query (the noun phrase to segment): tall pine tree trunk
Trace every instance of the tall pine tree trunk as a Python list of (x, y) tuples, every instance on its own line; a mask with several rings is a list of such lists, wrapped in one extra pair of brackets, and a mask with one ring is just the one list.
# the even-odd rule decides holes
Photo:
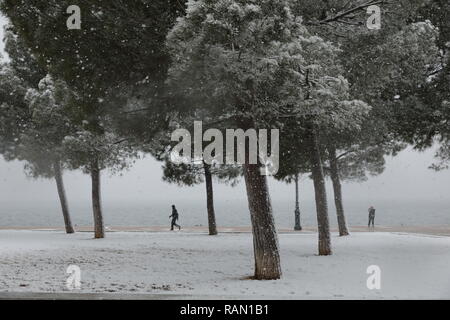
[(300, 220), (300, 216), (299, 197), (299, 176), (297, 173), (294, 178), (295, 186), (296, 197), (295, 204), (295, 223), (294, 230), (297, 231), (301, 231), (302, 229)]
[(260, 280), (268, 280), (279, 279), (281, 276), (281, 270), (278, 239), (273, 216), (271, 203), (266, 176), (261, 175), (260, 169), (259, 165), (246, 163), (244, 166), (244, 175), (246, 184), (249, 207), (251, 217), (253, 236), (255, 267), (255, 273), (254, 278)]
[(312, 176), (314, 184), (317, 216), (319, 241), (318, 243), (319, 255), (332, 255), (330, 230), (329, 226), (328, 209), (326, 189), (320, 150), (317, 131), (312, 128), (311, 137), (311, 153), (310, 151)]
[(75, 232), (71, 221), (68, 204), (65, 190), (63, 180), (61, 165), (59, 161), (55, 161), (53, 166), (54, 170), (55, 179), (62, 210), (65, 225), (65, 229), (67, 234), (72, 234)]
[(334, 193), (334, 197), (337, 216), (339, 231), (340, 236), (345, 236), (349, 235), (349, 233), (346, 222), (343, 204), (342, 195), (342, 188), (339, 174), (338, 159), (337, 161), (336, 149), (333, 145), (328, 147), (330, 166), (330, 176), (332, 181)]
[(213, 189), (212, 177), (210, 169), (210, 167), (208, 164), (204, 163), (205, 182), (206, 186), (207, 202), (208, 222), (209, 230), (209, 235), (216, 235), (218, 234), (217, 230), (215, 214), (214, 206)]
[(94, 226), (95, 238), (97, 239), (106, 237), (105, 235), (102, 210), (101, 197), (101, 171), (99, 167), (98, 159), (92, 160), (91, 169), (92, 191), (92, 202), (93, 208)]

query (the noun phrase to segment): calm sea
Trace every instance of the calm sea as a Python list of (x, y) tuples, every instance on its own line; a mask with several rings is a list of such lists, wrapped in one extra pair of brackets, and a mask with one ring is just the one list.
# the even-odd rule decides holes
[[(396, 201), (381, 201), (375, 204), (377, 209), (376, 224), (390, 226), (413, 225), (450, 225), (450, 203), (435, 201)], [(109, 202), (104, 204), (105, 225), (116, 226), (163, 226), (169, 224), (170, 207), (171, 203), (162, 202), (136, 203), (113, 203)], [(58, 203), (42, 203), (36, 202), (32, 203), (4, 202), (0, 204), (0, 226), (54, 227), (63, 225), (62, 217)], [(233, 201), (216, 201), (216, 215), (218, 225), (226, 227), (251, 225), (246, 201), (240, 200)], [(180, 221), (183, 226), (207, 226), (206, 204), (199, 202), (182, 201), (176, 203), (180, 216)], [(346, 200), (345, 208), (349, 225), (365, 225), (367, 221), (367, 208), (370, 204), (362, 203), (356, 199)], [(276, 224), (280, 227), (293, 227), (294, 203), (283, 201), (274, 201), (273, 205)], [(92, 212), (89, 203), (70, 203), (73, 224), (80, 226), (88, 226), (92, 224)], [(313, 201), (304, 201), (301, 205), (301, 216), (302, 224), (306, 226), (316, 226), (315, 207)], [(329, 213), (332, 225), (336, 225), (336, 220), (334, 204), (329, 202), (330, 209)]]

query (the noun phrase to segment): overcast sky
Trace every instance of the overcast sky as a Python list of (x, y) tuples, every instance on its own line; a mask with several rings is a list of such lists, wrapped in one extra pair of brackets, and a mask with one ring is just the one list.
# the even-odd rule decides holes
[[(386, 171), (382, 175), (375, 177), (364, 183), (353, 183), (344, 185), (344, 191), (347, 199), (357, 199), (375, 204), (379, 201), (390, 199), (400, 199), (448, 201), (450, 206), (450, 170), (437, 173), (427, 168), (433, 161), (433, 150), (422, 153), (413, 152), (409, 149), (393, 159), (388, 159)], [(162, 173), (161, 165), (149, 157), (138, 161), (132, 169), (121, 176), (111, 177), (104, 173), (103, 193), (105, 201), (134, 201), (139, 202), (166, 201), (170, 202), (174, 199), (201, 201), (205, 193), (203, 185), (191, 188), (181, 188), (163, 182), (161, 178)], [(38, 201), (54, 201), (56, 196), (54, 181), (38, 180), (30, 180), (23, 174), (23, 164), (18, 162), (6, 163), (0, 156), (0, 202), (13, 201), (29, 202)], [(79, 172), (66, 173), (65, 180), (70, 201), (89, 201), (90, 191), (90, 182), (89, 177)], [(235, 188), (215, 184), (216, 197), (223, 200), (244, 199), (246, 194), (242, 183)], [(272, 198), (289, 201), (293, 199), (293, 191), (291, 186), (270, 180)], [(313, 198), (312, 183), (306, 178), (302, 185), (302, 195), (309, 198)], [(3, 43), (0, 43), (0, 51), (4, 56)], [(0, 17), (0, 23), (4, 25), (5, 19)], [(3, 26), (0, 32), (3, 40)]]

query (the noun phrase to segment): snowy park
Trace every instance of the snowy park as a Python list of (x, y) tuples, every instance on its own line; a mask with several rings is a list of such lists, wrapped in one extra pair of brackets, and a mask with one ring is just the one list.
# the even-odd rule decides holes
[(0, 0), (0, 299), (218, 299), (314, 300), (319, 299), (450, 299), (450, 37), (450, 4), (448, 0), (95, 0)]
[[(2, 231), (0, 233), (0, 258), (2, 262), (0, 266), (0, 293), (109, 293), (115, 295), (135, 295), (144, 294), (149, 296), (172, 295), (186, 298), (231, 299), (450, 299), (450, 238), (432, 235), (376, 232), (354, 232), (350, 237), (339, 237), (333, 233), (334, 255), (323, 257), (316, 255), (316, 235), (312, 233), (298, 234), (283, 234), (279, 235), (283, 272), (282, 280), (272, 281), (256, 281), (250, 279), (253, 261), (251, 233), (224, 233), (212, 238), (205, 234), (176, 232), (110, 232), (104, 240), (93, 240), (91, 234), (82, 232), (68, 236), (61, 232), (49, 231)], [(81, 271), (81, 285), (79, 289), (68, 290), (66, 282), (69, 276), (66, 272), (69, 265), (78, 265)], [(373, 264), (380, 267), (380, 289), (369, 289), (367, 285), (368, 274), (366, 269)]]

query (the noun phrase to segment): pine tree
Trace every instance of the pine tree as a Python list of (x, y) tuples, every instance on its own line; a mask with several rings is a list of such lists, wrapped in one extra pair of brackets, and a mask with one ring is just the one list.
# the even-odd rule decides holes
[[(331, 254), (331, 250), (324, 178), (319, 140), (319, 128), (332, 124), (337, 128), (345, 126), (368, 110), (363, 102), (348, 100), (348, 84), (335, 66), (337, 51), (331, 44), (318, 37), (310, 35), (299, 19), (291, 13), (289, 1), (263, 1), (258, 4), (248, 1), (190, 1), (188, 7), (187, 16), (179, 21), (168, 35), (168, 44), (174, 62), (169, 72), (169, 84), (175, 93), (196, 104), (199, 109), (218, 113), (234, 120), (234, 125), (244, 129), (259, 128), (276, 124), (286, 117), (297, 117), (305, 123), (307, 134), (305, 138), (311, 151), (310, 161), (315, 182), (319, 235), (319, 253), (323, 255)], [(256, 277), (262, 279), (278, 278), (280, 274), (278, 248), (266, 178), (260, 175), (259, 166), (244, 164), (244, 171), (254, 234)]]
[[(397, 119), (400, 125), (398, 127), (401, 137), (418, 149), (421, 150), (429, 147), (436, 143), (440, 146), (436, 154), (436, 162), (429, 167), (435, 170), (441, 170), (450, 168), (450, 128), (449, 124), (450, 114), (450, 97), (448, 87), (450, 79), (450, 5), (447, 1), (439, 0), (430, 0), (421, 8), (418, 20), (429, 20), (437, 29), (436, 44), (440, 51), (440, 55), (434, 64), (431, 64), (428, 81), (419, 92), (419, 106), (414, 109), (404, 110), (405, 116), (402, 118), (398, 115)], [(414, 125), (418, 126), (414, 129)]]
[[(437, 53), (435, 42), (435, 32), (430, 24), (426, 22), (426, 14), (419, 14), (424, 7), (441, 1), (417, 0), (413, 1), (402, 0), (393, 2), (368, 1), (363, 3), (356, 1), (337, 2), (331, 1), (303, 1), (294, 3), (294, 11), (304, 17), (306, 23), (314, 33), (331, 40), (342, 49), (339, 59), (350, 83), (351, 96), (366, 101), (372, 106), (372, 110), (359, 131), (351, 133), (330, 130), (323, 140), (326, 164), (325, 171), (332, 179), (335, 195), (335, 201), (338, 217), (340, 235), (347, 234), (341, 186), (341, 179), (366, 179), (367, 172), (372, 175), (381, 173), (384, 167), (384, 156), (395, 155), (406, 145), (401, 142), (411, 142), (411, 138), (407, 139), (399, 137), (398, 133), (411, 128), (413, 135), (427, 123), (440, 123), (427, 115), (432, 113), (432, 108), (425, 109), (417, 96), (426, 84), (427, 69), (436, 69)], [(382, 28), (378, 30), (369, 30), (366, 26), (367, 17), (366, 8), (373, 4), (380, 6), (382, 11)], [(446, 11), (442, 10), (436, 26), (448, 33), (448, 28), (442, 28), (443, 16)], [(433, 130), (426, 129), (428, 134)]]
[(51, 76), (47, 76), (40, 81), (37, 89), (29, 89), (25, 98), (29, 106), (30, 114), (30, 121), (27, 126), (27, 130), (22, 133), (21, 142), (18, 148), (19, 158), (28, 161), (25, 167), (28, 174), (33, 177), (39, 177), (54, 178), (56, 183), (67, 233), (74, 233), (69, 211), (68, 203), (63, 181), (63, 172), (67, 159), (65, 152), (63, 143), (66, 136), (75, 132), (78, 128), (73, 124), (68, 107), (70, 105), (71, 93), (62, 81), (54, 81)]
[(68, 17), (66, 10), (74, 2), (68, 1), (14, 1), (4, 0), (0, 5), (2, 11), (10, 20), (15, 29), (36, 57), (40, 65), (49, 70), (52, 75), (66, 82), (68, 86), (77, 96), (77, 104), (73, 106), (79, 125), (82, 129), (79, 133), (71, 136), (66, 143), (73, 157), (71, 167), (80, 168), (91, 175), (94, 218), (97, 239), (104, 236), (100, 194), (100, 171), (110, 165), (121, 167), (124, 159), (119, 147), (128, 155), (131, 146), (147, 151), (156, 133), (165, 125), (166, 105), (161, 96), (169, 60), (163, 46), (168, 28), (173, 24), (175, 17), (183, 12), (182, 2), (178, 0), (162, 1), (147, 0), (133, 1), (118, 0), (107, 2), (99, 0), (84, 1), (79, 3), (82, 22), (81, 30), (67, 30), (66, 21)]
[(238, 178), (241, 173), (241, 169), (238, 167), (234, 167), (222, 165), (211, 165), (204, 162), (188, 164), (174, 164), (170, 159), (166, 159), (163, 168), (163, 180), (170, 183), (175, 183), (181, 186), (193, 186), (204, 182), (206, 190), (207, 210), (209, 235), (218, 235), (217, 229), (216, 216), (214, 205), (213, 180), (214, 176), (220, 182), (222, 182), (234, 186), (238, 183)]
[(6, 130), (1, 134), (2, 140), (1, 145), (6, 148), (4, 154), (8, 160), (24, 160), (26, 173), (30, 176), (35, 178), (42, 177), (55, 179), (67, 234), (74, 233), (74, 229), (71, 222), (66, 194), (63, 181), (62, 170), (64, 156), (61, 149), (62, 140), (65, 134), (69, 132), (71, 127), (70, 121), (64, 114), (68, 91), (62, 83), (55, 84), (49, 76), (41, 81), (39, 77), (43, 74), (43, 70), (39, 67), (30, 51), (26, 47), (19, 37), (14, 34), (13, 29), (8, 28), (5, 36), (6, 50), (9, 56), (8, 64), (2, 66), (1, 89), (8, 90), (8, 94), (3, 96), (5, 98), (2, 119), (2, 127)]
[[(212, 164), (206, 157), (191, 159), (176, 164), (173, 160), (173, 149), (178, 142), (172, 141), (172, 134), (176, 129), (183, 128), (189, 128), (190, 132), (194, 130), (193, 126), (195, 119), (194, 115), (185, 112), (171, 115), (169, 124), (167, 130), (160, 134), (157, 144), (150, 148), (152, 153), (157, 160), (164, 162), (163, 169), (163, 180), (170, 183), (175, 183), (181, 186), (193, 186), (204, 182), (206, 189), (206, 199), (208, 219), (209, 235), (218, 235), (217, 228), (214, 204), (213, 177), (218, 181), (229, 185), (233, 187), (239, 182), (239, 178), (242, 174), (242, 167), (227, 165), (214, 162)], [(202, 144), (202, 150), (206, 149), (209, 143), (203, 141), (203, 136), (208, 129), (205, 126), (209, 123), (221, 124), (220, 123), (204, 117), (201, 128)], [(214, 159), (216, 150), (212, 149), (210, 156)]]

